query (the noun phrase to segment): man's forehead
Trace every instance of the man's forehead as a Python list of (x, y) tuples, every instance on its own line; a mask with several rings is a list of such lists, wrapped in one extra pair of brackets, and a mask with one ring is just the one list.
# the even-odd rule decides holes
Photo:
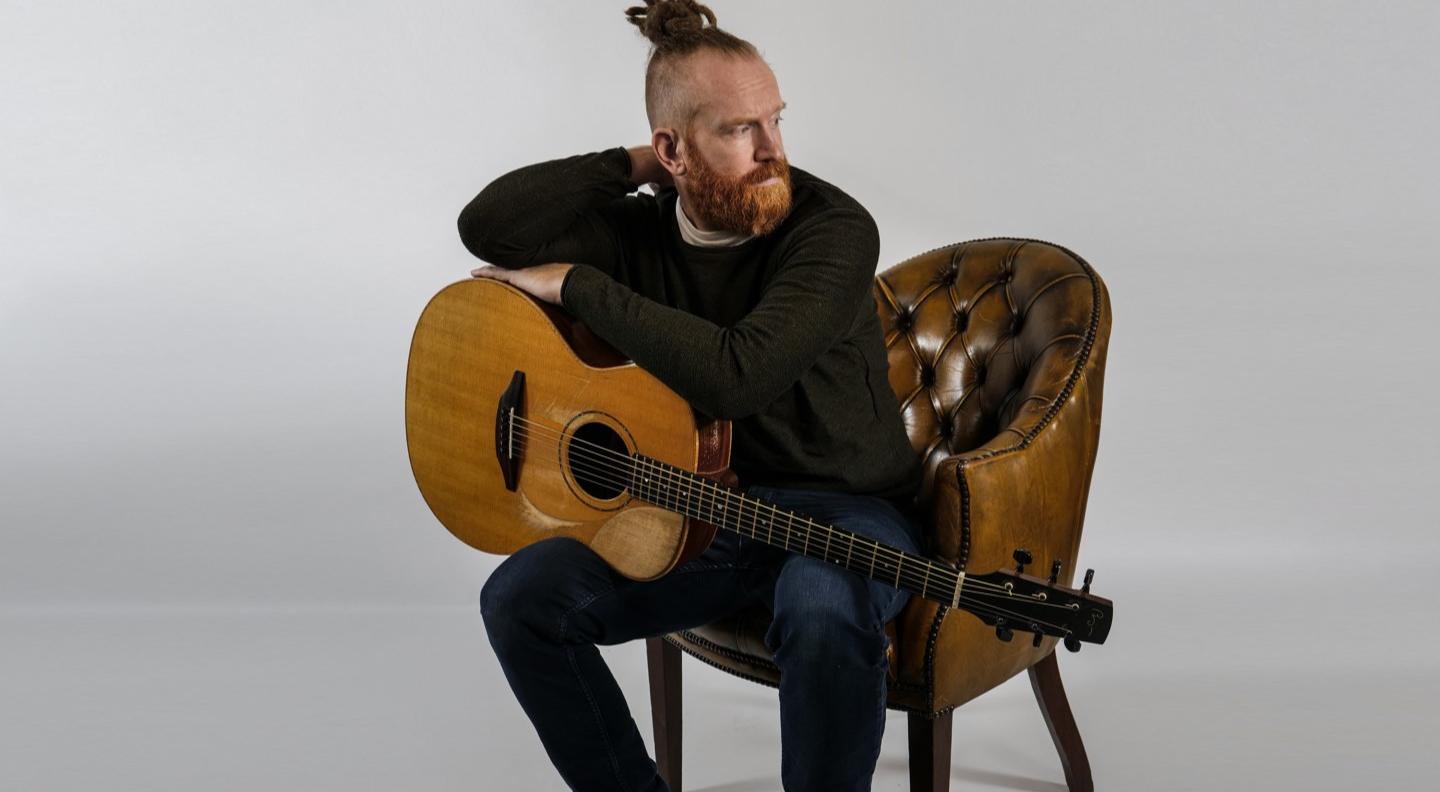
[(699, 114), (714, 120), (738, 120), (767, 117), (785, 108), (774, 74), (762, 60), (748, 58), (742, 59), (727, 58), (717, 62), (697, 63), (692, 75)]

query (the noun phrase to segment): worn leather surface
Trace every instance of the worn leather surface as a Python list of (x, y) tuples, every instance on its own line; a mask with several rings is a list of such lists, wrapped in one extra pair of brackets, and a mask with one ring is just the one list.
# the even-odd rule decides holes
[[(1062, 559), (1061, 583), (1072, 580), (1100, 428), (1103, 374), (1111, 321), (1108, 293), (1099, 276), (1076, 254), (1048, 242), (1002, 238), (964, 242), (929, 251), (882, 272), (875, 280), (874, 294), (888, 350), (890, 384), (898, 397), (910, 441), (924, 461), (920, 501), (928, 553), (978, 574), (1013, 565), (1009, 555), (1017, 546), (1031, 549), (1038, 567), (1048, 570), (1053, 558)], [(974, 616), (914, 597), (890, 626), (890, 707), (939, 715), (1006, 680), (1054, 651), (1054, 638), (1034, 649), (1023, 633), (1007, 644)], [(761, 639), (769, 623), (768, 611), (756, 609), (726, 620), (666, 636), (688, 653), (739, 676), (776, 685), (780, 675)]]

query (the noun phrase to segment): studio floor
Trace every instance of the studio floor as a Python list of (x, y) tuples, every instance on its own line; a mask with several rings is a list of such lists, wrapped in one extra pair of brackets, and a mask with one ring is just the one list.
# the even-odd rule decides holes
[[(269, 790), (563, 790), (493, 660), (476, 607), (444, 609), (353, 610), (328, 608), (184, 609), (11, 608), (0, 615), (0, 790), (204, 790), (214, 792)], [(1282, 790), (1428, 789), (1440, 766), (1434, 752), (1440, 684), (1432, 654), (1414, 652), (1382, 621), (1370, 650), (1308, 631), (1302, 622), (1237, 624), (1224, 607), (1210, 614), (1141, 596), (1142, 580), (1112, 587), (1118, 621), (1111, 643), (1059, 658), (1099, 790)], [(684, 780), (687, 791), (756, 792), (778, 789), (779, 743), (775, 690), (741, 681), (687, 658)], [(1063, 774), (1024, 674), (956, 711), (951, 789), (1062, 791)], [(648, 740), (650, 733), (643, 644), (604, 650)], [(891, 712), (874, 789), (907, 790), (906, 716)], [(1252, 592), (1273, 602), (1279, 592)]]

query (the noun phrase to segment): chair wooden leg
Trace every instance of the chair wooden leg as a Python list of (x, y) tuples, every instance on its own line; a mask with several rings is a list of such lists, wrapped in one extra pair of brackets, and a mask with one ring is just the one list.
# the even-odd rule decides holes
[(681, 674), (681, 652), (679, 648), (659, 637), (647, 639), (647, 660), (656, 758), (659, 775), (672, 792), (681, 792), (681, 755), (682, 733), (681, 719), (682, 699)]
[(1029, 675), (1033, 690), (1061, 760), (1068, 788), (1072, 792), (1093, 792), (1093, 783), (1089, 763), (1062, 684), (1055, 655), (1051, 653), (1045, 659), (1030, 667)]
[(952, 711), (934, 719), (913, 712), (909, 714), (908, 742), (909, 740), (910, 792), (948, 792), (949, 787), (952, 733)]

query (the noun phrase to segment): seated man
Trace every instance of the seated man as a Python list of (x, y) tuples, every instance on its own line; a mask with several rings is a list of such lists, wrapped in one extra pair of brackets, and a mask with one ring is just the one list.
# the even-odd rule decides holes
[[(750, 495), (913, 553), (920, 549), (911, 505), (921, 474), (887, 379), (886, 355), (871, 292), (878, 255), (878, 232), (867, 210), (840, 189), (786, 162), (779, 126), (783, 103), (774, 75), (753, 45), (717, 28), (711, 11), (688, 0), (649, 0), (626, 14), (653, 43), (646, 76), (646, 108), (653, 134), (649, 145), (606, 150), (523, 167), (494, 180), (463, 210), (458, 224), (466, 248), (492, 265), (471, 274), (502, 280), (565, 309), (708, 416), (733, 421), (732, 468)], [(565, 783), (577, 790), (664, 790), (621, 693), (596, 648), (703, 624), (759, 602), (775, 615), (765, 640), (779, 667), (783, 784), (791, 790), (869, 790), (884, 727), (886, 625), (903, 607), (907, 594), (836, 567), (723, 531), (703, 555), (655, 581), (639, 582), (620, 577), (584, 544), (567, 538), (538, 541), (507, 558), (485, 584), (480, 601), (487, 631), (507, 679)], [(655, 196), (635, 191), (647, 182), (660, 185)]]

